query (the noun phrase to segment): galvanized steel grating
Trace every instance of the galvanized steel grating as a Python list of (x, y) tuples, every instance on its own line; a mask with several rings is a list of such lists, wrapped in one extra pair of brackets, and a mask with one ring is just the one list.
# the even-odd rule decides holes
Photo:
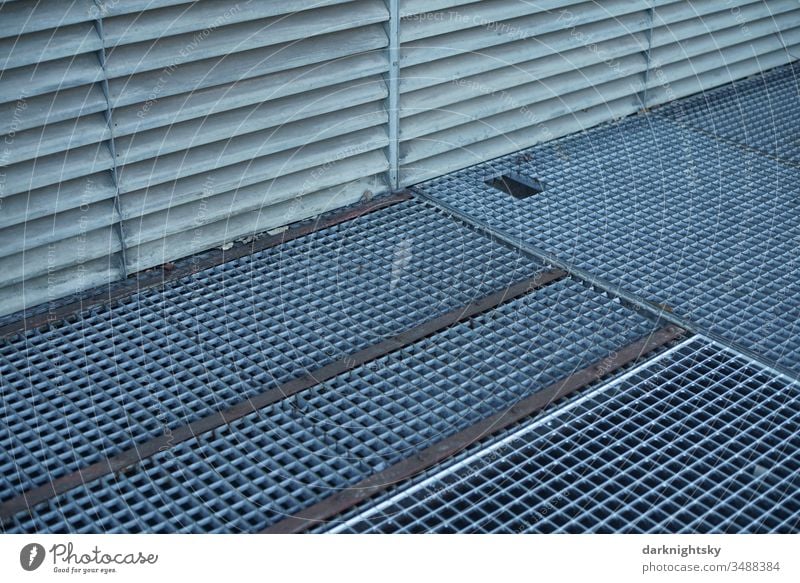
[(0, 345), (0, 391), (4, 400), (0, 428), (0, 501), (100, 459), (296, 377), (446, 311), (536, 273), (543, 267), (418, 202), (409, 201), (168, 284), (165, 290), (147, 290), (109, 307), (99, 307), (79, 315), (77, 320), (43, 332), (35, 330)]
[(9, 532), (166, 532), (175, 531), (230, 532), (259, 530), (326, 497), (503, 408), (652, 331), (656, 325), (639, 314), (569, 278), (550, 285), (261, 410), (194, 441), (182, 443), (155, 456), (131, 474), (112, 475), (71, 491), (36, 509), (31, 517), (21, 514), (4, 527)]
[[(782, 367), (800, 372), (800, 265), (796, 256), (800, 243), (800, 171), (765, 156), (679, 126), (661, 116), (637, 116), (469, 168), (414, 187), (416, 191), (468, 217), (604, 280), (695, 324), (698, 329), (736, 343)], [(521, 201), (484, 183), (488, 178), (511, 172), (545, 184), (543, 192)]]
[(351, 515), (346, 522), (319, 529), (337, 532), (636, 532), (641, 533), (798, 532), (800, 523), (800, 385), (702, 337), (693, 337), (641, 366), (565, 405), (473, 450), (402, 487), (392, 495)]
[(668, 106), (654, 110), (658, 114), (690, 127), (696, 128), (715, 136), (736, 142), (794, 164), (800, 164), (800, 81), (800, 65), (790, 64), (760, 75), (732, 83), (721, 88), (685, 99), (676, 101)]

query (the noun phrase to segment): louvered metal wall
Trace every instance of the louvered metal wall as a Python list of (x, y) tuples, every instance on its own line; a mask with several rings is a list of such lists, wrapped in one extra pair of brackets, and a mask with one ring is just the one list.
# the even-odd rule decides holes
[(796, 0), (749, 1), (608, 0), (603, 2), (496, 0), (466, 3), (454, 0), (124, 0), (8, 0), (0, 3), (0, 315), (39, 304), (184, 256), (356, 201), (364, 194), (407, 185), (572, 132), (791, 61), (800, 43), (800, 6)]
[(656, 105), (789, 62), (800, 40), (800, 4), (795, 0), (705, 0), (687, 1), (665, 0), (550, 1), (490, 0), (470, 3), (451, 0), (408, 0), (402, 3), (400, 74), (400, 183), (411, 184), (638, 111), (644, 105)]
[(390, 13), (382, 0), (199, 1), (149, 0), (14, 0), (0, 6), (0, 108), (3, 178), (0, 190), (0, 314), (16, 311), (252, 234), (290, 223), (357, 200), (364, 192), (385, 190), (387, 132), (386, 85), (382, 76), (388, 69), (386, 22)]

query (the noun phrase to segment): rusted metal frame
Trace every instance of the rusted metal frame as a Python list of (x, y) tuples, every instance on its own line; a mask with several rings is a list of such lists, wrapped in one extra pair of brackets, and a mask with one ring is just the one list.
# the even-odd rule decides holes
[(104, 292), (61, 306), (49, 311), (25, 317), (0, 327), (0, 341), (31, 329), (45, 327), (66, 320), (91, 307), (111, 303), (147, 289), (157, 288), (175, 280), (192, 275), (198, 272), (293, 240), (341, 223), (356, 219), (362, 216), (414, 198), (407, 190), (374, 200), (337, 213), (330, 214), (312, 222), (291, 227), (282, 233), (255, 240), (250, 244), (242, 245), (229, 250), (215, 249), (191, 258), (187, 258), (171, 265), (171, 269), (164, 268), (141, 272), (112, 285)]
[(451, 311), (315, 370), (303, 376), (258, 394), (221, 411), (214, 413), (114, 455), (22, 493), (0, 504), (0, 521), (4, 521), (21, 511), (30, 511), (33, 507), (65, 492), (113, 473), (121, 472), (160, 452), (166, 451), (178, 444), (219, 428), (256, 411), (411, 344), (460, 322), (480, 314), (567, 276), (565, 271), (558, 269), (550, 269)]
[(497, 413), (435, 444), (404, 460), (353, 485), (302, 511), (296, 516), (289, 517), (265, 529), (262, 533), (299, 533), (342, 513), (402, 481), (412, 477), (463, 450), (469, 446), (536, 413), (553, 402), (583, 388), (673, 340), (681, 336), (685, 331), (677, 326), (670, 324), (619, 350), (613, 358), (608, 357), (592, 364), (518, 402), (506, 410)]

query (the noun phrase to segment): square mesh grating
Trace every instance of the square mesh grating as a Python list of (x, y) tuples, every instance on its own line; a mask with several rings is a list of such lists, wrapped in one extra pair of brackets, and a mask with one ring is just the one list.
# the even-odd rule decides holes
[(234, 532), (259, 530), (330, 495), (499, 410), (643, 336), (654, 328), (653, 322), (573, 280), (567, 278), (423, 340), (239, 420), (195, 442), (182, 443), (146, 462), (145, 467), (130, 475), (111, 476), (65, 493), (29, 516), (17, 515), (12, 523), (3, 526), (9, 532)]
[(727, 85), (721, 88), (686, 99), (676, 101), (668, 106), (655, 110), (656, 113), (690, 127), (696, 128), (715, 136), (730, 140), (794, 164), (800, 164), (800, 65), (791, 64), (766, 73)]
[[(448, 175), (417, 186), (415, 190), (475, 220), (654, 303), (695, 324), (698, 329), (736, 343), (785, 368), (800, 372), (800, 171), (757, 153), (749, 152), (652, 115), (629, 118)], [(545, 183), (544, 192), (521, 201), (484, 183), (487, 178), (511, 172)]]
[(542, 267), (419, 202), (409, 201), (169, 284), (164, 290), (146, 290), (111, 307), (93, 309), (73, 322), (43, 332), (35, 330), (0, 345), (0, 392), (3, 402), (0, 424), (0, 499), (4, 499), (142, 441), (289, 380), (516, 281), (533, 275)]
[(346, 522), (323, 529), (338, 532), (482, 532), (502, 533), (539, 532), (635, 532), (640, 533), (799, 532), (800, 520), (800, 385), (701, 337), (694, 337), (626, 374), (557, 409), (469, 452), (445, 466), (412, 481), (381, 501), (353, 513)]

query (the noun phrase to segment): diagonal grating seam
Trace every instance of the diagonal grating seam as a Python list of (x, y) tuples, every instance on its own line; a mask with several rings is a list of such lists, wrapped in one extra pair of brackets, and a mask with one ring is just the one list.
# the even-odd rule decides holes
[(601, 277), (595, 275), (568, 262), (561, 259), (556, 255), (531, 245), (520, 239), (507, 234), (484, 221), (471, 216), (448, 203), (438, 199), (428, 193), (413, 188), (415, 195), (432, 206), (445, 212), (453, 219), (471, 226), (480, 231), (493, 240), (501, 241), (532, 258), (557, 267), (566, 271), (575, 278), (594, 288), (609, 294), (637, 310), (642, 310), (658, 321), (666, 321), (696, 334), (702, 334), (771, 370), (778, 374), (800, 382), (800, 374), (780, 364), (765, 358), (736, 341), (707, 329), (700, 329), (698, 325), (687, 319), (676, 315), (663, 306), (649, 302)]
[(382, 512), (404, 498), (422, 491), (435, 483), (440, 475), (455, 472), (464, 467), (468, 467), (470, 461), (491, 454), (517, 439), (519, 434), (530, 431), (532, 427), (542, 426), (580, 406), (585, 403), (614, 389), (627, 380), (641, 373), (695, 342), (701, 335), (691, 335), (666, 348), (647, 359), (636, 364), (616, 377), (569, 398), (565, 398), (563, 403), (557, 402), (551, 407), (542, 410), (541, 415), (529, 420), (524, 420), (484, 442), (477, 443), (451, 459), (431, 468), (408, 482), (398, 484), (374, 501), (355, 507), (351, 511), (341, 514), (336, 521), (333, 520), (314, 529), (315, 533), (335, 533), (344, 532), (351, 529), (366, 517)]
[[(800, 525), (800, 501), (797, 486), (782, 493), (799, 479), (790, 467), (800, 448), (796, 430), (800, 421), (797, 397), (800, 386), (789, 377), (781, 377), (707, 338), (696, 336), (614, 384), (593, 392), (569, 408), (554, 411), (549, 424), (537, 419), (399, 492), (379, 506), (368, 508), (331, 530), (335, 532), (451, 532), (456, 531), (507, 532), (620, 532), (753, 532), (795, 532)], [(711, 466), (710, 472), (693, 466), (707, 458), (699, 456), (694, 464), (675, 464), (678, 454), (692, 443), (709, 453), (720, 452), (721, 462)], [(692, 484), (718, 475), (711, 502), (674, 504)], [(547, 492), (562, 492), (565, 503), (538, 517), (533, 499), (547, 502)], [(530, 491), (521, 506), (507, 506), (520, 475), (532, 477), (518, 486)], [(774, 476), (767, 489), (757, 489), (762, 476)], [(465, 502), (468, 492), (477, 494), (473, 512)], [(687, 443), (688, 433), (704, 427), (707, 431)], [(772, 420), (759, 410), (766, 407), (779, 418)], [(622, 468), (614, 461), (617, 454), (628, 460)], [(659, 468), (677, 472), (668, 481)], [(635, 493), (633, 484), (640, 484), (648, 496)], [(635, 425), (640, 436), (630, 433), (625, 423)], [(666, 487), (664, 495), (653, 487), (653, 481)], [(551, 468), (543, 479), (535, 468)], [(647, 418), (657, 424), (658, 431), (648, 429)], [(677, 518), (683, 508), (690, 509), (687, 518)], [(756, 443), (762, 453), (750, 456)], [(648, 466), (647, 460), (659, 455), (663, 456)], [(624, 489), (609, 488), (616, 480)], [(554, 459), (565, 462), (553, 470)], [(565, 485), (565, 475), (577, 476)], [(709, 416), (716, 421), (710, 431)], [(663, 433), (674, 428), (678, 434)]]
[(91, 463), (248, 397), (261, 386), (275, 386), (488, 293), (543, 270), (543, 265), (522, 259), (513, 248), (493, 243), (471, 228), (455, 229), (445, 215), (411, 199), (355, 222), (339, 225), (252, 256), (207, 270), (203, 280), (185, 278), (160, 290), (149, 290), (110, 309), (95, 309), (77, 322), (44, 333), (33, 331), (17, 342), (0, 346), (0, 385), (6, 397), (5, 431), (1, 426), (0, 488), (5, 498), (44, 483)]
[(501, 409), (598, 360), (653, 330), (653, 323), (571, 279), (566, 279), (419, 342), (391, 358), (376, 360), (376, 367), (361, 367), (303, 393), (233, 423), (203, 441), (182, 443), (133, 474), (108, 477), (66, 493), (32, 516), (18, 515), (4, 527), (7, 532), (47, 531), (52, 532), (253, 532), (309, 506), (334, 489), (341, 489)]
[(264, 533), (296, 533), (305, 531), (321, 521), (327, 520), (349, 509), (400, 481), (411, 477), (456, 454), (476, 442), (514, 424), (540, 410), (555, 400), (563, 398), (661, 346), (683, 335), (685, 331), (675, 326), (669, 325), (619, 350), (613, 360), (607, 358), (595, 363), (503, 410), (423, 450), (415, 455), (363, 480), (350, 488), (342, 491), (299, 513), (265, 529)]
[(39, 487), (25, 492), (0, 504), (0, 521), (6, 520), (18, 512), (30, 511), (37, 505), (80, 485), (96, 480), (106, 475), (125, 470), (154, 455), (185, 441), (197, 438), (204, 433), (216, 430), (278, 401), (289, 397), (357, 367), (400, 349), (460, 322), (467, 320), (564, 278), (568, 274), (561, 270), (551, 270), (538, 273), (532, 278), (522, 281), (437, 317), (388, 339), (350, 355), (282, 385), (255, 395), (231, 407), (172, 430), (168, 433), (143, 443), (135, 444), (132, 448), (61, 477)]

